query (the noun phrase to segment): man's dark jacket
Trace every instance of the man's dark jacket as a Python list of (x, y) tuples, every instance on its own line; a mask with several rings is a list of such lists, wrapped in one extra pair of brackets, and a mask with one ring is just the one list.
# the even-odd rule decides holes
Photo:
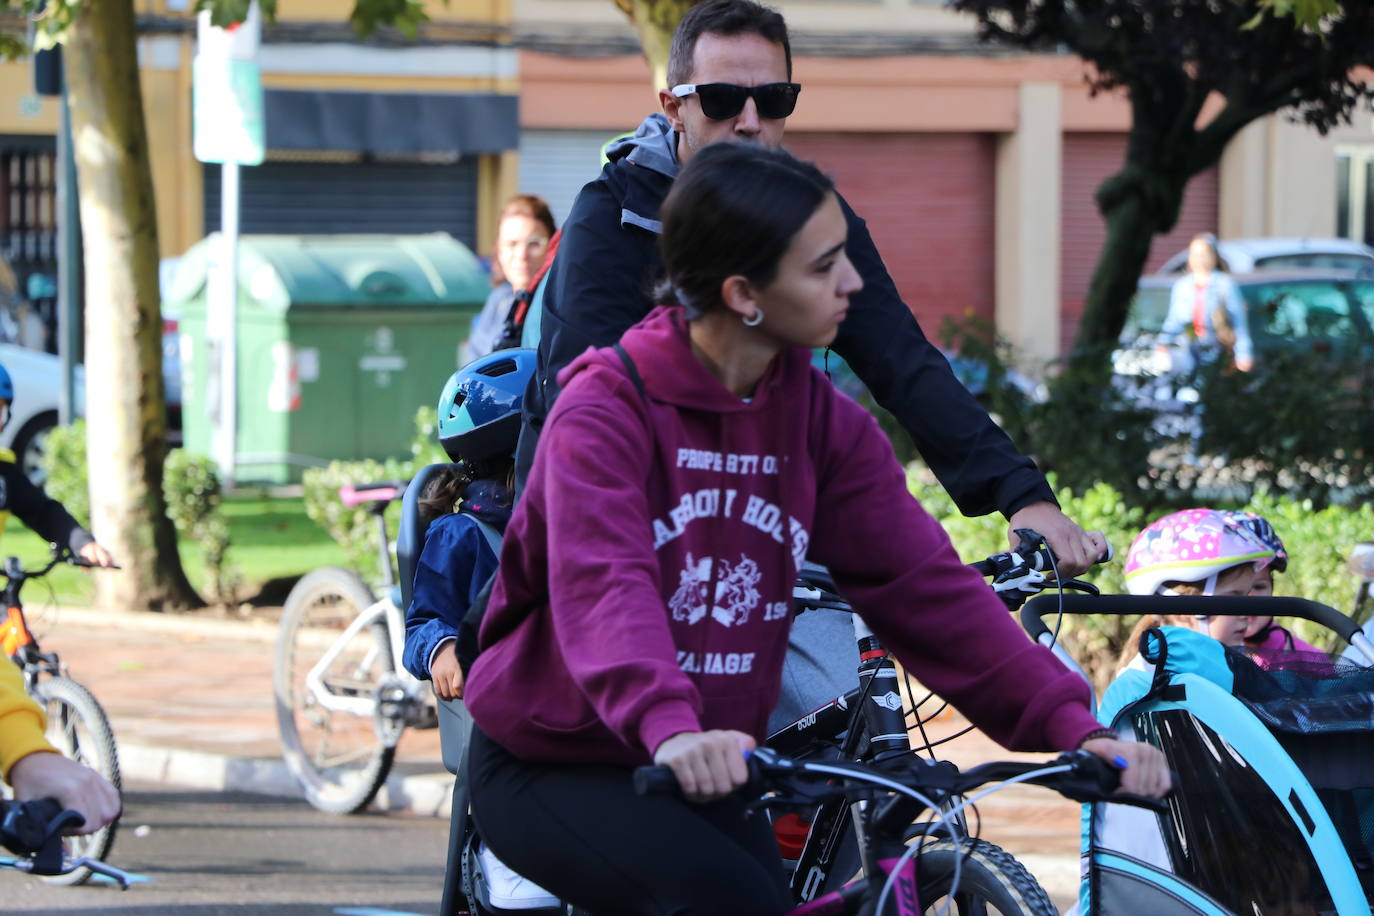
[[(587, 348), (611, 346), (653, 307), (652, 287), (662, 276), (659, 210), (681, 168), (676, 157), (677, 137), (662, 114), (647, 117), (634, 135), (610, 147), (602, 174), (581, 191), (563, 228), (561, 243), (543, 291), (537, 374), (525, 399), (526, 418), (519, 449), (520, 480), (531, 463), (538, 432), (558, 392), (556, 374)], [(864, 281), (832, 346), (876, 397), (909, 431), (918, 450), (964, 514), (975, 516), (998, 510), (1008, 516), (1029, 503), (1054, 500), (1051, 489), (1032, 461), (1022, 455), (953, 374), (947, 359), (929, 342), (898, 293), (862, 219), (840, 198), (848, 226), (847, 255)]]

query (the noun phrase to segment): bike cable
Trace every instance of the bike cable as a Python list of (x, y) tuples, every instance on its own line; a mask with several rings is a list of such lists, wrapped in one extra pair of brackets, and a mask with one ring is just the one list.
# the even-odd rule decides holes
[[(1072, 771), (1073, 765), (1060, 764), (1030, 771), (992, 785), (971, 796), (947, 812), (940, 812), (939, 820), (957, 847), (959, 842), (958, 833), (949, 825), (949, 819), (991, 794), (1015, 784), (1039, 777)], [(921, 843), (909, 847), (891, 868), (885, 881), (874, 912), (882, 913), (896, 883), (897, 877), (908, 862), (921, 851)], [(954, 858), (955, 866), (945, 903), (935, 916), (948, 916), (951, 905), (955, 899), (962, 872), (963, 856)], [(929, 802), (913, 791), (902, 787), (906, 794), (929, 806)]]

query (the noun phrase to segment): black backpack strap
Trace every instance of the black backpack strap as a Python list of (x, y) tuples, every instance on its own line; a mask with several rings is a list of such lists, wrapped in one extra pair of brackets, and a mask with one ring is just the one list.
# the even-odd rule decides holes
[(629, 376), (641, 398), (647, 400), (644, 382), (634, 362), (622, 345), (617, 342), (613, 347), (625, 366)]

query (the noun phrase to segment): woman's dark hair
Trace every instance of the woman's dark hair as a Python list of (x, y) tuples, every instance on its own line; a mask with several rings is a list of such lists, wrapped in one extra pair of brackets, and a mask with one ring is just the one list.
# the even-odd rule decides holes
[(513, 470), (513, 460), (507, 456), (483, 462), (461, 462), (444, 469), (435, 476), (419, 500), (420, 517), (426, 524), (441, 516), (454, 512), (465, 495), (469, 485), (477, 480), (490, 479), (508, 481)]
[(751, 0), (707, 0), (691, 7), (681, 19), (671, 42), (667, 71), (668, 87), (691, 82), (693, 73), (695, 47), (701, 35), (707, 33), (726, 36), (755, 34), (783, 47), (786, 60), (787, 78), (791, 80), (792, 64), (789, 39), (785, 20), (778, 11)]
[(660, 243), (667, 280), (657, 291), (657, 302), (683, 305), (692, 319), (719, 306), (722, 283), (728, 277), (740, 274), (761, 288), (770, 284), (791, 241), (833, 190), (833, 183), (815, 165), (797, 159), (784, 151), (735, 141), (713, 144), (694, 154), (676, 181), (661, 210), (662, 228)]

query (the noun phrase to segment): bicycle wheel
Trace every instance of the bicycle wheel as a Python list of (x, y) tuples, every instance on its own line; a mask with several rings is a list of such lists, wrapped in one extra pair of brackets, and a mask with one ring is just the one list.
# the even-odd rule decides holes
[(274, 665), (275, 702), (284, 758), (312, 806), (327, 813), (346, 814), (359, 812), (371, 801), (390, 771), (396, 742), (384, 740), (377, 715), (378, 691), (395, 674), (385, 617), (348, 634), (349, 627), (374, 604), (371, 592), (354, 572), (332, 566), (310, 572), (292, 590), (284, 606)]
[[(47, 718), (47, 739), (65, 756), (97, 771), (118, 790), (122, 789), (115, 739), (106, 715), (97, 700), (84, 686), (69, 678), (60, 676), (40, 680), (34, 688), (34, 699), (44, 708)], [(93, 833), (64, 839), (65, 854), (73, 858), (84, 856), (103, 861), (107, 857), (115, 839), (117, 821)], [(55, 885), (77, 885), (86, 882), (93, 872), (83, 866), (65, 875), (45, 876), (42, 880)]]
[[(918, 890), (925, 914), (940, 913), (945, 906), (952, 916), (986, 916), (993, 913), (1005, 916), (1057, 916), (1058, 912), (1039, 883), (1014, 857), (996, 845), (980, 840), (966, 840), (957, 846), (950, 839), (927, 841), (917, 860)], [(956, 859), (962, 859), (958, 887), (950, 894)]]

